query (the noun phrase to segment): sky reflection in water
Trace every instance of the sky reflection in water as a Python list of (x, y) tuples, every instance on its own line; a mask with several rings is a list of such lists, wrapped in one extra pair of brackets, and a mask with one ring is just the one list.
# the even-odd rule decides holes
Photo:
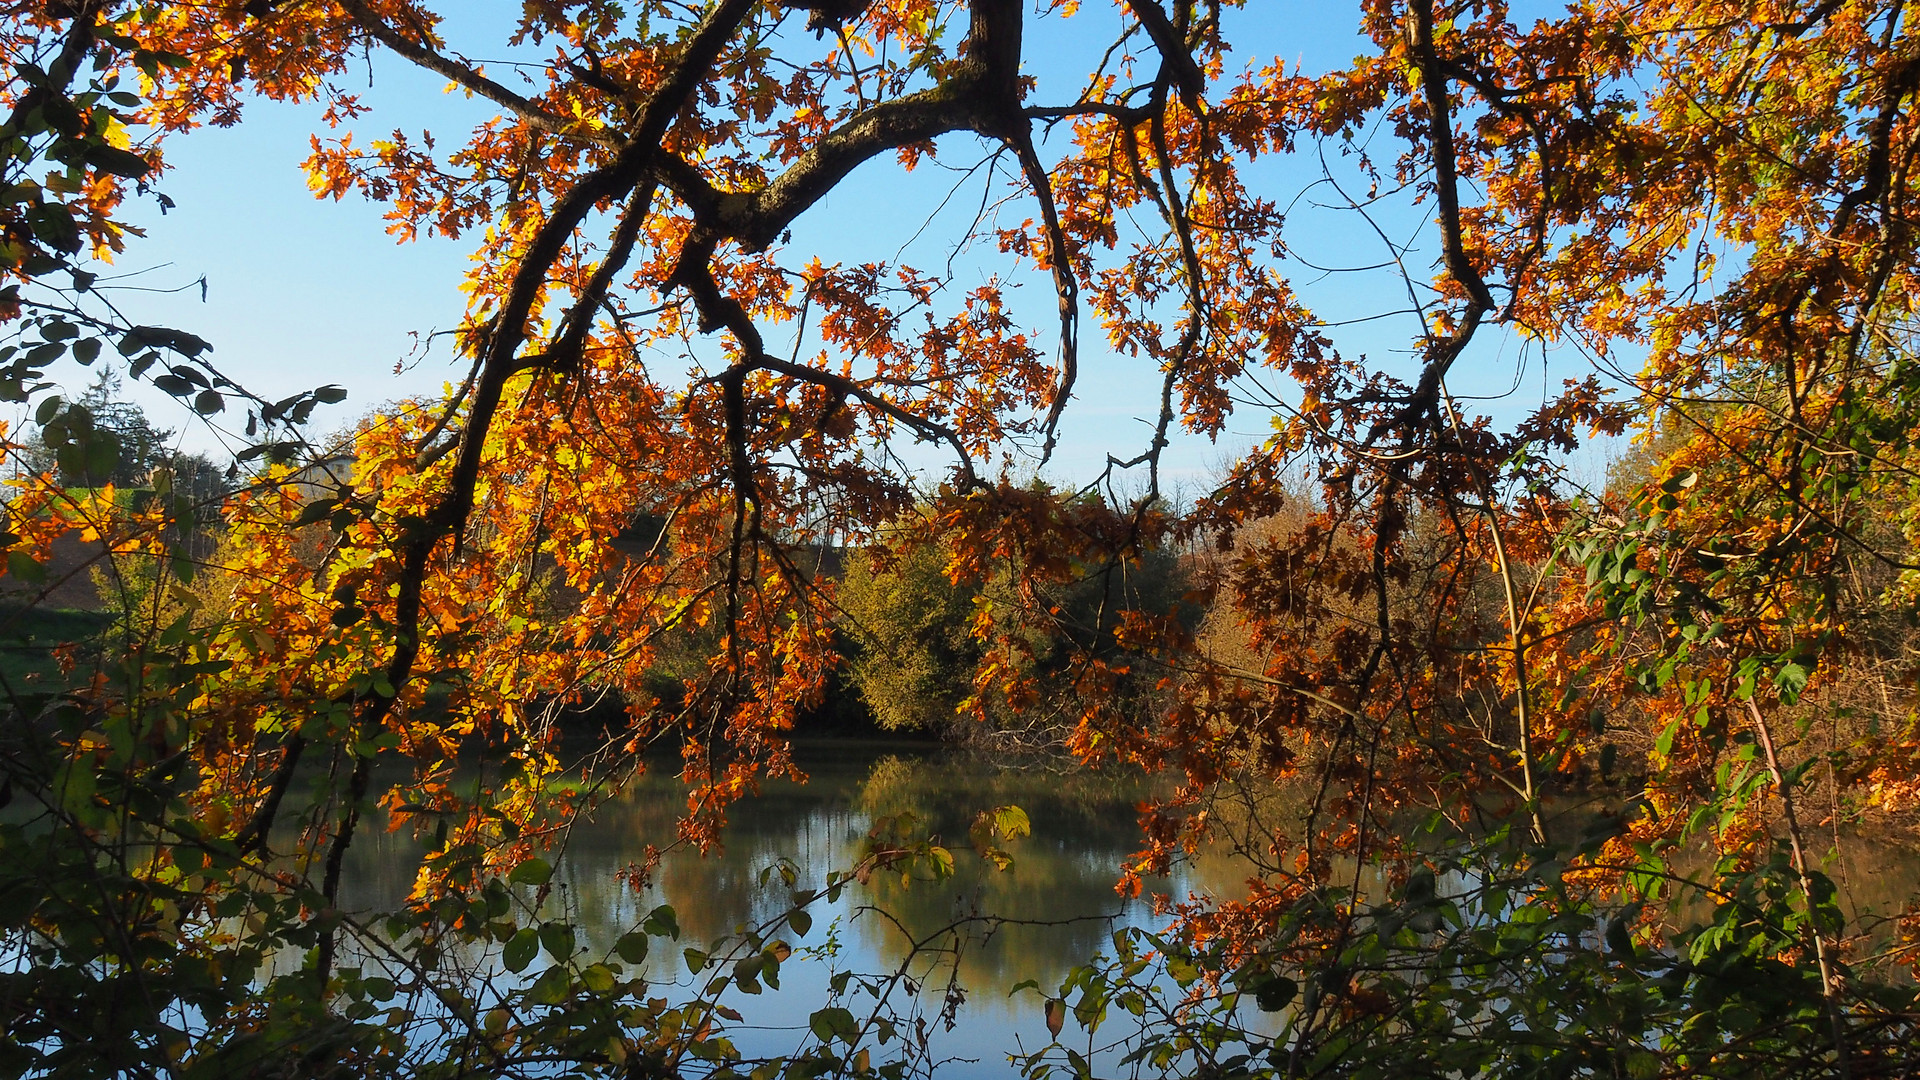
[[(665, 769), (644, 778), (575, 827), (556, 874), (554, 898), (592, 952), (601, 953), (661, 902), (674, 906), (683, 934), (672, 948), (657, 941), (641, 972), (667, 996), (684, 1000), (694, 989), (681, 952), (778, 916), (789, 900), (779, 876), (761, 885), (761, 872), (785, 857), (797, 867), (802, 886), (819, 887), (830, 870), (850, 868), (874, 819), (911, 811), (955, 853), (956, 871), (951, 879), (910, 884), (885, 875), (810, 908), (815, 923), (781, 973), (782, 988), (752, 998), (731, 990), (723, 1001), (744, 1013), (749, 1027), (732, 1029), (738, 1045), (749, 1054), (789, 1053), (801, 1045), (808, 1015), (826, 1003), (832, 973), (891, 974), (911, 954), (910, 941), (950, 943), (937, 932), (972, 915), (1025, 921), (962, 935), (957, 965), (923, 953), (910, 967), (921, 992), (895, 991), (889, 1002), (895, 1015), (930, 1025), (941, 1080), (1016, 1075), (1005, 1054), (1048, 1044), (1039, 993), (1008, 994), (1012, 986), (1030, 978), (1050, 992), (1070, 968), (1110, 949), (1110, 934), (1123, 925), (1157, 928), (1149, 903), (1123, 899), (1112, 890), (1121, 863), (1139, 845), (1135, 806), (1151, 792), (1144, 777), (1022, 767), (916, 744), (833, 742), (800, 746), (796, 756), (810, 783), (769, 783), (761, 794), (732, 807), (725, 851), (704, 857), (684, 850), (668, 854), (647, 889), (638, 893), (622, 881), (622, 871), (644, 858), (646, 844), (670, 844), (685, 806), (685, 788)], [(1843, 908), (1869, 941), (1885, 935), (1884, 916), (1899, 911), (1920, 880), (1920, 859), (1885, 835), (1835, 837), (1840, 852), (1823, 863), (1841, 889)], [(345, 908), (365, 911), (392, 908), (407, 894), (421, 851), (409, 834), (370, 830), (350, 849)], [(1009, 845), (1015, 861), (1010, 871), (997, 871), (971, 851), (967, 825), (978, 811), (1011, 804), (1027, 811), (1034, 835)], [(1220, 855), (1202, 859), (1149, 889), (1173, 894), (1241, 895), (1248, 864)], [(949, 979), (966, 991), (950, 1032), (938, 1020)], [(869, 997), (841, 1001), (860, 1016), (873, 1006)], [(1076, 1046), (1070, 1021), (1065, 1041)]]
[[(956, 855), (954, 877), (903, 885), (896, 875), (876, 875), (866, 888), (849, 888), (834, 905), (813, 904), (814, 924), (780, 974), (782, 989), (750, 998), (731, 991), (726, 1000), (755, 1026), (735, 1040), (749, 1053), (790, 1051), (798, 1045), (809, 1013), (825, 1004), (831, 972), (892, 973), (911, 954), (910, 941), (953, 943), (939, 931), (971, 915), (1048, 924), (977, 926), (960, 936), (958, 965), (923, 953), (910, 967), (922, 992), (895, 991), (890, 1002), (900, 1014), (921, 1016), (935, 1029), (949, 978), (967, 992), (952, 1032), (937, 1031), (933, 1046), (957, 1058), (939, 1067), (940, 1077), (1013, 1076), (1005, 1053), (1047, 1044), (1040, 996), (1030, 990), (1009, 997), (1011, 987), (1028, 978), (1051, 990), (1070, 968), (1110, 949), (1110, 935), (1118, 926), (1158, 926), (1147, 902), (1126, 900), (1112, 890), (1121, 862), (1139, 846), (1135, 807), (1150, 791), (1143, 777), (1005, 767), (983, 758), (947, 756), (927, 747), (825, 742), (798, 749), (808, 784), (774, 783), (731, 809), (725, 851), (703, 857), (685, 850), (668, 853), (644, 893), (622, 882), (621, 871), (642, 859), (647, 843), (666, 847), (685, 808), (685, 789), (669, 775), (649, 775), (575, 828), (556, 872), (553, 902), (564, 906), (588, 947), (599, 953), (663, 901), (675, 907), (683, 937), (674, 949), (656, 944), (642, 972), (669, 996), (691, 995), (693, 983), (680, 952), (777, 916), (789, 899), (777, 874), (763, 887), (760, 873), (783, 857), (797, 865), (802, 886), (819, 887), (830, 870), (850, 868), (875, 817), (911, 812)], [(420, 850), (406, 833), (372, 832), (351, 848), (346, 907), (370, 909), (394, 905), (410, 887)], [(999, 872), (974, 853), (966, 837), (974, 813), (1011, 803), (1027, 811), (1034, 835), (1008, 845), (1015, 865)], [(1237, 891), (1241, 870), (1203, 863), (1151, 888), (1183, 897), (1190, 890)], [(844, 1003), (859, 1016), (873, 1003), (865, 996)]]

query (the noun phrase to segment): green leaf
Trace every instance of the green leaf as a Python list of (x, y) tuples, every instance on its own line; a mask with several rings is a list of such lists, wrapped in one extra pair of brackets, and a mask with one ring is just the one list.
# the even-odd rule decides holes
[(928, 859), (931, 870), (937, 880), (943, 880), (952, 876), (954, 872), (954, 860), (950, 851), (944, 847), (937, 845), (930, 845), (928, 849)]
[(614, 973), (605, 963), (596, 963), (587, 967), (581, 974), (581, 982), (591, 992), (601, 994), (609, 993), (614, 987), (617, 981)]
[(1625, 916), (1616, 916), (1608, 922), (1605, 934), (1606, 941), (1611, 952), (1620, 960), (1630, 962), (1636, 958), (1636, 951)]
[(1032, 833), (1028, 816), (1021, 807), (1014, 805), (997, 807), (993, 812), (997, 831), (1001, 838), (1009, 840), (1028, 836)]
[(516, 974), (524, 970), (539, 953), (539, 937), (533, 929), (522, 929), (512, 936), (504, 948), (503, 953), (503, 962), (508, 971)]
[(566, 969), (561, 966), (554, 966), (545, 970), (528, 991), (528, 999), (536, 1004), (549, 1005), (557, 1005), (566, 999), (570, 983)]
[(615, 943), (614, 950), (626, 963), (638, 965), (644, 962), (649, 952), (650, 940), (645, 933), (633, 932), (624, 935)]
[(1791, 705), (1805, 689), (1810, 677), (1811, 671), (1809, 666), (1796, 660), (1788, 662), (1782, 666), (1775, 678), (1776, 685), (1784, 702)]
[(674, 909), (669, 905), (664, 904), (657, 907), (647, 916), (642, 925), (643, 931), (652, 936), (661, 936), (678, 939), (681, 932)]
[(788, 913), (788, 923), (797, 937), (805, 937), (811, 927), (813, 920), (811, 915), (803, 908), (797, 908)]
[(129, 179), (139, 179), (151, 172), (152, 166), (148, 160), (136, 153), (106, 144), (98, 144), (89, 148), (86, 156), (89, 163), (99, 171)]
[(814, 1012), (809, 1019), (809, 1029), (823, 1044), (837, 1037), (850, 1044), (858, 1033), (859, 1025), (850, 1011), (840, 1006), (831, 1006)]
[[(118, 347), (123, 356), (129, 356), (148, 348), (166, 348), (190, 358), (212, 349), (210, 343), (191, 333), (164, 327), (142, 325), (134, 327), (123, 337)], [(188, 369), (172, 368), (174, 376), (206, 386), (205, 377)]]
[(1298, 985), (1294, 980), (1277, 975), (1264, 980), (1253, 989), (1257, 1006), (1264, 1012), (1279, 1012), (1291, 1003), (1298, 991)]
[(117, 439), (102, 434), (90, 439), (86, 445), (84, 457), (86, 476), (101, 480), (111, 477), (120, 464), (121, 456)]
[(304, 505), (294, 522), (295, 527), (299, 527), (314, 524), (328, 517), (338, 504), (338, 499), (319, 499)]
[(552, 875), (552, 868), (545, 860), (535, 857), (526, 860), (515, 867), (509, 875), (508, 880), (515, 884), (531, 886), (541, 886), (547, 884)]
[(576, 947), (575, 930), (570, 924), (558, 922), (550, 922), (541, 925), (538, 931), (539, 940), (548, 953), (557, 961), (564, 963), (572, 957)]

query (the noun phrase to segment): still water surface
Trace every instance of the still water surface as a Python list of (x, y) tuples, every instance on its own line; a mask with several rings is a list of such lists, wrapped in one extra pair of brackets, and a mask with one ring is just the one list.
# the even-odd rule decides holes
[[(761, 885), (762, 871), (784, 858), (796, 865), (802, 886), (820, 887), (830, 871), (850, 869), (875, 818), (910, 811), (955, 854), (955, 874), (946, 880), (902, 884), (897, 876), (876, 875), (865, 888), (849, 887), (833, 905), (813, 904), (814, 924), (781, 972), (781, 989), (750, 998), (731, 992), (725, 1000), (753, 1024), (735, 1040), (749, 1055), (798, 1049), (810, 1014), (826, 1004), (832, 972), (891, 973), (907, 961), (921, 991), (896, 990), (889, 1002), (899, 1013), (926, 1019), (942, 1078), (1015, 1076), (1006, 1054), (1047, 1045), (1041, 995), (1009, 989), (1029, 978), (1051, 992), (1071, 968), (1110, 948), (1111, 932), (1125, 925), (1159, 928), (1148, 902), (1120, 897), (1113, 887), (1123, 860), (1140, 846), (1135, 806), (1150, 792), (1146, 779), (951, 756), (926, 746), (836, 742), (800, 746), (795, 753), (809, 783), (778, 782), (731, 808), (724, 851), (703, 856), (684, 850), (668, 852), (645, 891), (629, 888), (621, 873), (643, 858), (646, 845), (668, 846), (685, 807), (685, 787), (669, 775), (648, 776), (576, 826), (556, 867), (554, 896), (597, 954), (663, 902), (675, 907), (683, 938), (672, 949), (657, 940), (641, 974), (688, 997), (694, 985), (679, 952), (775, 917), (788, 906), (788, 892), (777, 874)], [(376, 910), (396, 904), (411, 886), (419, 850), (406, 834), (370, 831), (351, 848), (346, 907)], [(1013, 868), (1000, 872), (975, 854), (966, 837), (974, 813), (1005, 805), (1019, 805), (1030, 817), (1033, 835), (1010, 843)], [(1237, 892), (1242, 870), (1217, 860), (1150, 883), (1150, 889), (1183, 897), (1190, 891)], [(1009, 921), (991, 929), (978, 924), (955, 939), (940, 930), (969, 916), (996, 916)], [(957, 963), (925, 953), (909, 961), (912, 940), (959, 947)], [(950, 1031), (939, 1016), (950, 980), (965, 990)], [(873, 1002), (861, 997), (843, 1003), (862, 1016)]]
[[(669, 851), (646, 890), (635, 891), (622, 874), (643, 858), (648, 844), (667, 847), (685, 810), (685, 788), (666, 771), (644, 778), (575, 827), (556, 868), (554, 899), (597, 954), (663, 902), (675, 908), (683, 938), (670, 949), (657, 940), (642, 972), (666, 996), (691, 997), (696, 985), (679, 952), (772, 919), (788, 906), (788, 892), (777, 874), (762, 885), (762, 872), (785, 858), (798, 869), (800, 886), (819, 888), (830, 871), (852, 868), (871, 825), (879, 817), (911, 812), (955, 854), (955, 874), (946, 880), (902, 883), (888, 874), (810, 907), (815, 923), (781, 973), (781, 988), (750, 998), (731, 991), (723, 1001), (744, 1013), (748, 1027), (733, 1029), (736, 1044), (750, 1056), (791, 1052), (802, 1046), (808, 1015), (829, 1002), (828, 982), (834, 973), (889, 974), (907, 963), (919, 989), (893, 991), (888, 1003), (895, 1015), (926, 1020), (941, 1080), (1017, 1076), (1007, 1056), (1048, 1044), (1040, 993), (1009, 990), (1026, 979), (1051, 992), (1070, 969), (1110, 950), (1111, 932), (1123, 926), (1160, 927), (1147, 902), (1122, 898), (1112, 889), (1121, 864), (1140, 845), (1135, 806), (1151, 793), (1150, 781), (1136, 775), (1069, 772), (975, 756), (953, 756), (923, 745), (844, 742), (801, 744), (795, 755), (809, 783), (777, 782), (732, 808), (723, 852)], [(1857, 928), (1873, 939), (1878, 918), (1899, 911), (1920, 888), (1920, 862), (1904, 843), (1834, 836), (1839, 853), (1825, 863)], [(351, 848), (346, 907), (377, 911), (397, 905), (411, 886), (420, 850), (405, 833), (369, 832)], [(966, 838), (974, 814), (1003, 805), (1020, 805), (1032, 820), (1032, 836), (1011, 843), (1012, 869), (999, 871), (974, 854)], [(1207, 856), (1148, 889), (1177, 897), (1242, 895), (1247, 863)], [(943, 938), (941, 929), (972, 916), (996, 916), (1008, 922)], [(965, 991), (949, 1029), (940, 1015), (950, 983)], [(958, 949), (957, 956), (913, 952), (914, 941)], [(863, 1017), (873, 1000), (857, 996), (840, 1002)], [(1074, 1046), (1071, 1020), (1063, 1037)]]

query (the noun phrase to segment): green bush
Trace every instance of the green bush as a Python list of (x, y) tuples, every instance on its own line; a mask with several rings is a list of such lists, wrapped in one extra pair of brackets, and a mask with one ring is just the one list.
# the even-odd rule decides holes
[[(1162, 549), (1139, 558), (1078, 566), (1071, 580), (1058, 584), (1018, 584), (1010, 568), (997, 569), (986, 581), (957, 580), (949, 574), (947, 552), (936, 544), (903, 541), (897, 550), (851, 560), (838, 597), (856, 653), (850, 664), (851, 681), (882, 728), (897, 731), (926, 731), (954, 741), (1015, 740), (1034, 745), (1055, 741), (1076, 716), (1089, 660), (1127, 670), (1105, 700), (1144, 705), (1156, 682), (1149, 658), (1126, 653), (1114, 634), (1127, 612), (1162, 614), (1180, 605), (1182, 570), (1176, 554)], [(1031, 699), (1015, 699), (1006, 692), (1010, 683), (1038, 688)], [(1001, 667), (976, 685), (976, 672), (993, 660)]]

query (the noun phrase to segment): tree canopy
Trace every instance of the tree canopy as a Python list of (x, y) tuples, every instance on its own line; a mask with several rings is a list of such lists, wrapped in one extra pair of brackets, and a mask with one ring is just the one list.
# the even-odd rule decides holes
[[(508, 1075), (558, 1060), (581, 1072), (867, 1072), (866, 1027), (827, 1008), (792, 1058), (746, 1063), (725, 1039), (719, 995), (776, 971), (814, 896), (698, 959), (711, 995), (660, 1005), (544, 915), (552, 846), (597, 787), (556, 795), (558, 717), (585, 699), (617, 694), (627, 712), (590, 773), (616, 785), (653, 743), (675, 748), (689, 793), (684, 842), (717, 843), (728, 804), (793, 767), (789, 734), (843, 664), (836, 580), (813, 557), (829, 544), (937, 552), (949, 582), (1008, 582), (1019, 604), (975, 606), (976, 692), (1032, 701), (1034, 669), (1009, 652), (1051, 619), (1077, 694), (1066, 747), (1088, 765), (1173, 770), (1178, 792), (1147, 809), (1124, 888), (1211, 838), (1238, 845), (1257, 868), (1244, 896), (1174, 907), (1178, 922), (1047, 997), (1048, 1026), (1098, 1026), (1109, 1002), (1150, 1018), (1134, 949), (1201, 996), (1242, 991), (1285, 1016), (1279, 1037), (1169, 1003), (1165, 1026), (1143, 1020), (1141, 1065), (1171, 1073), (1620, 1075), (1887, 1075), (1910, 1059), (1912, 943), (1871, 951), (1838, 913), (1811, 826), (1913, 808), (1920, 782), (1912, 693), (1915, 210), (1920, 41), (1898, 0), (1599, 0), (1539, 14), (1495, 2), (1360, 0), (1360, 56), (1324, 73), (1235, 47), (1273, 4), (979, 0), (525, 0), (501, 41), (477, 41), (467, 6), (415, 0), (5, 1), (0, 396), (31, 409), (50, 450), (113, 470), (89, 408), (53, 396), (55, 364), (116, 365), (235, 433), (254, 482), (225, 499), (218, 557), (180, 541), (185, 495), (126, 506), (41, 475), (9, 503), (7, 573), (34, 583), (68, 532), (154, 566), (155, 619), (132, 648), (66, 652), (66, 678), (7, 687), (6, 792), (31, 812), (0, 830), (9, 1068), (78, 1074), (201, 1074), (292, 1049), (350, 1072)], [(306, 170), (319, 196), (376, 200), (400, 239), (435, 233), (472, 244), (458, 387), (361, 422), (348, 464), (317, 465), (303, 428), (341, 387), (261, 400), (188, 328), (130, 324), (99, 277), (101, 261), (139, 257), (127, 202), (164, 199), (168, 143), (269, 99), (325, 102)], [(973, 285), (946, 266), (828, 262), (790, 239), (858, 167), (964, 170), (984, 211), (945, 240), (991, 268)], [(1076, 496), (1013, 479), (1054, 451), (1074, 393), (1121, 354), (1155, 366), (1148, 432)], [(434, 837), (407, 909), (380, 926), (338, 909), (342, 859), (376, 807)], [(1291, 227), (1327, 205), (1395, 284), (1336, 321), (1316, 316)], [(372, 136), (361, 56), (417, 65), (477, 104), (470, 130)], [(1088, 575), (1131, 572), (1171, 548), (1191, 565), (1210, 629), (1196, 636), (1174, 603), (1087, 619), (1056, 598)], [(1191, 506), (1171, 503), (1160, 459), (1176, 430), (1213, 439), (1250, 414), (1271, 432)], [(554, 961), (524, 988), (475, 990), (442, 967), (451, 941), (497, 944), (515, 974), (544, 948)], [(1585, 491), (1566, 465), (1585, 439), (1631, 432), (1647, 440), (1640, 473)], [(1549, 796), (1629, 776), (1600, 825), (1570, 827)], [(866, 865), (941, 864), (938, 845), (878, 826)], [(690, 639), (710, 646), (673, 695), (655, 694), (660, 649)], [(404, 967), (415, 1003), (376, 1026), (395, 984), (343, 959), (347, 948)], [(1283, 822), (1232, 805), (1292, 784), (1307, 808)], [(1354, 343), (1375, 318), (1409, 328), (1395, 358)], [(1494, 405), (1456, 388), (1495, 367), (1518, 388)], [(678, 931), (667, 911), (623, 938), (622, 958)], [(945, 454), (934, 484), (900, 459), (909, 440)], [(1048, 35), (1102, 43), (1074, 71)], [(463, 751), (512, 763), (455, 784)], [(1421, 847), (1418, 819), (1478, 854)], [(983, 851), (1026, 819), (985, 815)], [(615, 542), (640, 519), (663, 522), (647, 546)], [(1388, 866), (1373, 894), (1336, 869)], [(305, 951), (296, 973), (267, 967), (286, 947)], [(1120, 691), (1150, 674), (1158, 698)]]

